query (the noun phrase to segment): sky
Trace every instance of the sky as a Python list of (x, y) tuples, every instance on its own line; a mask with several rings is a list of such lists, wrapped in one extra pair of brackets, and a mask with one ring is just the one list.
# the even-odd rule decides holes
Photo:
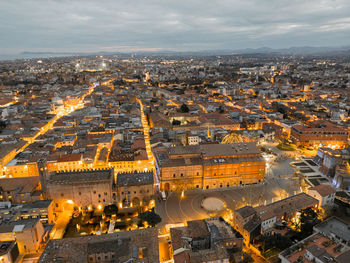
[(81, 52), (112, 51), (130, 52), (137, 51), (164, 51), (168, 50), (179, 51), (227, 50), (264, 47), (279, 48), (286, 48), (294, 46), (350, 46), (350, 0), (141, 0), (0, 0), (0, 54), (12, 54), (25, 51)]

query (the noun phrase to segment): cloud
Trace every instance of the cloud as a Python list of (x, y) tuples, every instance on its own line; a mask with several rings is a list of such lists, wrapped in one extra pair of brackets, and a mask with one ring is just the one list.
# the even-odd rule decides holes
[(138, 50), (146, 49), (157, 50), (165, 49), (180, 50), (226, 49), (234, 49), (265, 46), (276, 47), (282, 47), (310, 45), (318, 46), (333, 45), (350, 45), (350, 1), (346, 0), (230, 0), (179, 0), (175, 1), (165, 0), (56, 0), (12, 0), (0, 2), (0, 15), (1, 19), (0, 28), (0, 53), (9, 52), (18, 52), (24, 50), (81, 51), (116, 50), (120, 51), (133, 49)]

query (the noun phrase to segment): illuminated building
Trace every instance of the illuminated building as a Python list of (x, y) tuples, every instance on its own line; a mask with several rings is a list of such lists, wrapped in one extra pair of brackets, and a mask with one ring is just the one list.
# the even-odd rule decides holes
[(118, 173), (117, 176), (116, 190), (117, 192), (117, 198), (123, 205), (123, 207), (127, 206), (127, 207), (131, 206), (136, 207), (143, 206), (147, 206), (154, 194), (154, 183), (153, 172), (134, 172), (132, 173)]
[(116, 233), (73, 238), (55, 239), (51, 239), (40, 257), (37, 263), (60, 262), (86, 262), (90, 263), (107, 262), (132, 262), (139, 263), (143, 262), (148, 263), (159, 262), (159, 255), (158, 232), (157, 228), (148, 228), (144, 229), (141, 229)]
[(0, 215), (3, 220), (8, 220), (15, 221), (29, 219), (34, 219), (39, 218), (42, 223), (46, 223), (53, 224), (55, 217), (53, 211), (54, 202), (51, 200), (39, 200), (34, 202), (17, 205), (9, 207), (0, 207)]
[(42, 199), (41, 186), (38, 175), (31, 177), (6, 178), (0, 179), (0, 202), (10, 202), (13, 204), (20, 204), (33, 202)]
[(298, 212), (303, 209), (310, 207), (318, 207), (318, 200), (302, 192), (301, 194), (295, 195), (270, 204), (257, 207), (245, 206), (233, 212), (233, 225), (235, 229), (243, 235), (245, 244), (249, 244), (259, 235), (273, 232), (276, 223), (280, 223), (283, 221), (289, 222), (293, 221)]
[(163, 191), (171, 191), (191, 189), (196, 188), (205, 189), (220, 188), (262, 182), (264, 181), (265, 169), (265, 161), (254, 143), (234, 143), (232, 144), (208, 144), (172, 147), (168, 149), (161, 149), (155, 153), (156, 157), (156, 174), (160, 182), (160, 189)]
[(66, 209), (73, 209), (74, 206), (83, 208), (84, 209), (91, 205), (97, 207), (100, 205), (104, 206), (113, 203), (112, 194), (112, 188), (114, 176), (113, 169), (101, 169), (97, 170), (85, 170), (62, 172), (52, 172), (47, 176), (45, 188), (47, 197), (55, 201), (55, 211), (63, 211)]
[(257, 211), (257, 215), (261, 218), (261, 229), (263, 233), (267, 233), (272, 231), (274, 226), (276, 222), (280, 222), (284, 221), (289, 222), (293, 221), (298, 212), (299, 211), (308, 207), (317, 208), (319, 203), (317, 199), (309, 195), (304, 193), (299, 193), (301, 194), (294, 195), (273, 203), (266, 205), (261, 206), (254, 208)]
[(291, 130), (290, 138), (299, 146), (317, 146), (322, 145), (324, 146), (342, 148), (347, 144), (348, 138), (348, 131), (331, 123), (327, 121), (314, 121), (310, 126), (298, 125), (294, 125)]
[(308, 189), (308, 194), (319, 200), (319, 207), (330, 206), (332, 206), (334, 203), (335, 195), (336, 191), (334, 190), (332, 186), (323, 184), (322, 184), (315, 186)]
[(252, 242), (254, 238), (255, 238), (260, 235), (261, 227), (261, 220), (256, 211), (253, 207), (249, 206), (245, 206), (233, 212), (233, 227), (240, 233), (241, 233), (244, 239), (245, 244), (248, 244)]
[(38, 253), (39, 248), (44, 244), (48, 237), (48, 232), (44, 228), (39, 218), (34, 219), (29, 219), (16, 221), (12, 221), (2, 222), (0, 225), (0, 241), (16, 241), (19, 249), (19, 253), (23, 255), (28, 254), (34, 254)]

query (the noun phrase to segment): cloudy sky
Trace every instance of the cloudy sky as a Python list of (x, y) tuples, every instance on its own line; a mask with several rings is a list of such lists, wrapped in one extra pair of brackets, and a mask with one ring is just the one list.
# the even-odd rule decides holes
[(350, 45), (350, 0), (141, 0), (0, 0), (0, 54), (9, 53), (17, 53), (23, 51), (102, 51), (177, 50), (181, 51), (255, 48), (265, 46), (275, 48), (281, 48), (295, 46), (337, 46)]

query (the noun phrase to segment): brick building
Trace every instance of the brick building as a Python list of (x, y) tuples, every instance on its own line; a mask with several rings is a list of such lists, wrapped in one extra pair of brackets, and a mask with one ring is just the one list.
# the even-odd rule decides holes
[(294, 125), (291, 130), (291, 134), (290, 138), (298, 145), (305, 146), (319, 146), (320, 144), (324, 146), (332, 146), (343, 147), (347, 144), (348, 138), (348, 131), (327, 121), (315, 121), (308, 126), (300, 125)]
[(180, 146), (160, 149), (155, 153), (156, 159), (156, 175), (159, 179), (160, 183), (160, 187), (162, 191), (171, 191), (191, 189), (195, 188), (206, 189), (219, 188), (247, 184), (262, 182), (264, 181), (265, 167), (265, 161), (262, 157), (260, 152), (254, 143), (234, 143), (232, 144), (209, 144), (185, 146)]

